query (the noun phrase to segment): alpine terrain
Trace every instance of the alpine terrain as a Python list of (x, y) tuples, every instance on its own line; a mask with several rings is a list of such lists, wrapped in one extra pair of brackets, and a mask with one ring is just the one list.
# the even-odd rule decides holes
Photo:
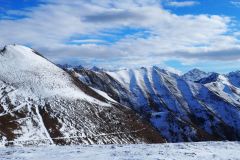
[(120, 144), (125, 143), (156, 143), (165, 141), (151, 125), (140, 117), (133, 111), (117, 102), (103, 96), (83, 83), (75, 77), (66, 72), (47, 60), (34, 50), (20, 45), (9, 45), (0, 50), (0, 144), (5, 145), (28, 145), (51, 144), (105, 144), (116, 143)]
[(125, 69), (109, 71), (95, 67), (88, 69), (81, 66), (73, 67), (69, 65), (57, 66), (32, 49), (18, 45), (8, 45), (1, 50), (0, 55), (0, 141), (2, 145), (13, 145), (66, 144), (111, 144), (181, 142), (230, 140), (231, 141), (240, 140), (240, 72), (238, 71), (227, 74), (208, 73), (195, 69), (183, 75), (175, 74), (157, 67), (144, 67), (136, 69)]
[(135, 69), (126, 69), (111, 71), (85, 69), (81, 67), (66, 68), (69, 72), (73, 72), (82, 82), (96, 90), (110, 97), (115, 101), (130, 107), (147, 120), (158, 130), (159, 134), (169, 142), (207, 141), (208, 140), (240, 140), (240, 71), (234, 72), (224, 75), (216, 73), (208, 73), (195, 69), (183, 75), (178, 75), (156, 67), (151, 67)]

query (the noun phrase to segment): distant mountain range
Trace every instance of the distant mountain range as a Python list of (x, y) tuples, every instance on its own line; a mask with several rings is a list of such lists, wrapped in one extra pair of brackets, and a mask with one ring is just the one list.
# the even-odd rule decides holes
[(240, 140), (240, 72), (238, 71), (223, 75), (216, 73), (208, 73), (194, 69), (183, 75), (178, 75), (156, 67), (151, 67), (145, 68), (144, 67), (137, 69), (127, 69), (115, 71), (97, 71), (89, 69), (79, 69), (77, 68), (65, 69), (71, 72), (84, 83), (94, 89), (102, 92), (110, 98), (126, 106), (130, 107), (152, 124), (164, 138), (169, 142), (203, 141), (212, 140)]
[(30, 48), (18, 45), (8, 45), (0, 53), (0, 145), (19, 144), (27, 145), (50, 144), (77, 144), (81, 143), (88, 144), (131, 143), (151, 143), (174, 142), (204, 141), (213, 140), (240, 140), (240, 71), (232, 72), (228, 74), (208, 73), (195, 69), (183, 75), (178, 75), (154, 66), (145, 68), (109, 71), (95, 67), (91, 69), (87, 69), (81, 66), (75, 67), (68, 65), (55, 65)]

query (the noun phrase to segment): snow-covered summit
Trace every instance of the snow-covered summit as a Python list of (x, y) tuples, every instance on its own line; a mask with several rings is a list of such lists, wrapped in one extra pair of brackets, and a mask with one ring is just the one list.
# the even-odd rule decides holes
[(194, 69), (193, 69), (186, 73), (182, 76), (185, 80), (189, 81), (193, 81), (194, 82), (206, 77), (209, 76), (209, 73), (207, 73), (196, 68)]
[(47, 97), (54, 96), (60, 93), (62, 97), (63, 96), (75, 97), (81, 95), (84, 99), (84, 95), (86, 99), (86, 97), (79, 88), (76, 87), (72, 81), (71, 77), (62, 70), (38, 54), (33, 50), (27, 47), (19, 45), (9, 45), (1, 52), (0, 59), (0, 80), (6, 82), (19, 89), (23, 90), (27, 94), (33, 94), (40, 97)]

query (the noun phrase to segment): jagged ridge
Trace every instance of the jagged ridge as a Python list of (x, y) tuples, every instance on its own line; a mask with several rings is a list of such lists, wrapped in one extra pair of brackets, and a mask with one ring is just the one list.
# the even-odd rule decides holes
[[(154, 127), (158, 129), (159, 133), (170, 142), (191, 141), (216, 140), (240, 140), (240, 94), (239, 84), (240, 80), (231, 74), (227, 75), (221, 75), (213, 73), (207, 73), (197, 70), (191, 71), (192, 79), (189, 76), (186, 80), (186, 74), (182, 76), (155, 67), (143, 68), (137, 69), (128, 69), (110, 72), (106, 72), (102, 71), (98, 72), (85, 69), (79, 70), (75, 70), (80, 80), (85, 83), (108, 94), (113, 99), (132, 108), (151, 122)], [(205, 73), (202, 79), (196, 81), (197, 75), (200, 73)]]

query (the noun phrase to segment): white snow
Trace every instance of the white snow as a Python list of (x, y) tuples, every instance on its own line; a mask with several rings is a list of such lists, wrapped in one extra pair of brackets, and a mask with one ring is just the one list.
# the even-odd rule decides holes
[[(212, 134), (215, 132), (213, 128), (219, 128), (217, 126), (219, 122), (223, 121), (230, 126), (236, 128), (240, 128), (240, 124), (239, 120), (240, 116), (239, 109), (240, 103), (239, 72), (234, 72), (227, 76), (214, 73), (206, 73), (197, 69), (192, 70), (183, 76), (179, 76), (170, 72), (154, 67), (142, 68), (144, 67), (136, 69), (127, 69), (107, 72), (111, 77), (119, 82), (122, 87), (129, 92), (122, 92), (128, 95), (123, 97), (122, 101), (131, 107), (132, 107), (145, 115), (151, 112), (151, 116), (150, 120), (154, 127), (160, 131), (162, 136), (163, 136), (172, 142), (186, 140), (183, 135), (185, 135), (189, 138), (196, 136), (197, 131), (196, 128), (185, 124), (186, 120), (188, 122), (192, 121), (189, 114), (191, 114), (203, 120), (200, 125), (207, 133)], [(208, 77), (212, 74), (218, 76), (215, 81), (215, 77), (206, 84), (194, 82), (204, 78)], [(176, 117), (174, 122), (171, 118), (172, 111)], [(211, 115), (216, 118), (210, 119), (208, 116)], [(218, 132), (218, 133), (223, 132), (221, 128)], [(166, 105), (168, 109), (164, 109)], [(178, 123), (184, 123), (181, 125)], [(173, 132), (169, 132), (170, 129)]]
[(103, 97), (110, 101), (114, 102), (118, 103), (110, 97), (109, 98), (108, 94), (102, 91), (95, 88), (91, 87), (93, 90)]
[(148, 144), (126, 145), (91, 145), (69, 146), (50, 146), (18, 148), (19, 147), (0, 148), (0, 154), (1, 160), (14, 160), (18, 159), (23, 160), (70, 160), (110, 160), (118, 159), (125, 160), (160, 160), (158, 159), (165, 160), (211, 160), (239, 160), (240, 158), (239, 150), (240, 150), (240, 142), (202, 142), (200, 143), (177, 143), (173, 144), (169, 143), (163, 144)]
[(11, 86), (15, 87), (21, 91), (21, 95), (26, 95), (31, 96), (36, 95), (37, 97), (46, 98), (57, 96), (67, 97), (72, 99), (75, 98), (80, 99), (84, 99), (93, 102), (98, 103), (98, 101), (82, 92), (72, 81), (71, 77), (64, 71), (44, 58), (36, 54), (35, 54), (33, 50), (24, 46), (18, 45), (6, 45), (6, 51), (1, 53), (0, 58), (0, 80), (10, 83)]
[(48, 132), (48, 131), (44, 124), (42, 117), (39, 112), (39, 106), (36, 106), (36, 112), (38, 116), (40, 125), (41, 125), (41, 128), (45, 134), (47, 138), (50, 142), (51, 144), (55, 144), (54, 143), (49, 133)]
[(240, 100), (240, 88), (237, 87), (239, 86), (233, 86), (235, 85), (231, 84), (228, 77), (224, 75), (219, 75), (216, 82), (214, 82), (206, 84), (204, 85), (207, 87), (211, 90), (219, 94), (222, 98), (226, 99), (228, 102), (240, 105), (239, 98)]
[(127, 88), (129, 88), (129, 86), (131, 78), (129, 74), (129, 69), (122, 69), (124, 70), (115, 71), (107, 72), (107, 74), (108, 74), (112, 77), (118, 81)]

